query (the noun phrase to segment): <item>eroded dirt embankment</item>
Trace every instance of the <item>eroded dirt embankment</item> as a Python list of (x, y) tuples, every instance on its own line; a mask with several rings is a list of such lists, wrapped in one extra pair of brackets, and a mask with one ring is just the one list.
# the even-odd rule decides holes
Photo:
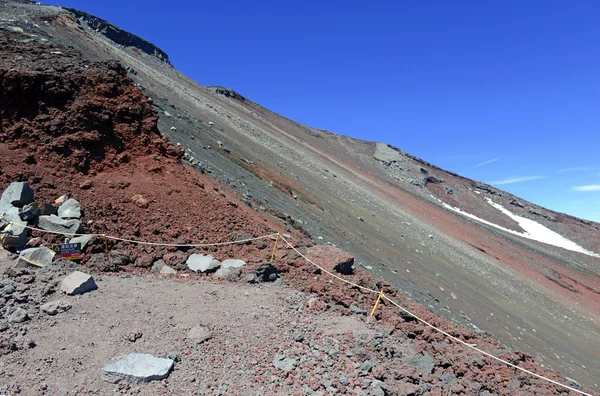
[[(69, 194), (80, 201), (84, 210), (84, 228), (87, 233), (102, 233), (139, 240), (178, 243), (200, 243), (266, 235), (276, 230), (292, 232), (292, 240), (299, 246), (308, 244), (288, 224), (245, 206), (230, 192), (223, 189), (206, 175), (201, 175), (179, 162), (183, 152), (161, 136), (157, 128), (157, 118), (151, 102), (127, 77), (123, 68), (116, 63), (89, 63), (76, 52), (63, 47), (21, 42), (9, 34), (0, 36), (0, 164), (0, 189), (4, 189), (10, 181), (28, 181), (34, 188), (38, 201), (51, 202), (60, 195)], [(417, 354), (432, 357), (433, 366), (423, 372), (407, 366), (404, 357), (383, 350), (375, 352), (383, 367), (378, 371), (367, 371), (364, 376), (391, 384), (389, 394), (400, 386), (411, 385), (411, 394), (513, 394), (560, 394), (561, 390), (555, 386), (515, 371), (456, 345), (388, 304), (383, 303), (374, 317), (383, 330), (393, 337), (411, 340)], [(277, 251), (276, 262), (285, 282), (302, 291), (318, 295), (321, 302), (312, 304), (315, 310), (327, 310), (343, 316), (352, 314), (351, 305), (366, 310), (373, 306), (374, 296), (339, 283), (314, 268), (292, 250), (284, 247)], [(198, 249), (181, 249), (174, 247), (144, 247), (123, 243), (111, 243), (110, 249), (125, 251), (128, 260), (95, 262), (93, 270), (143, 272), (160, 258), (176, 269), (185, 270), (184, 260), (192, 252), (210, 252), (219, 258), (244, 258), (252, 267), (268, 258), (271, 244), (268, 240), (248, 244)], [(346, 278), (370, 288), (381, 286), (387, 295), (451, 334), (540, 374), (567, 384), (561, 374), (539, 367), (529, 355), (507, 350), (485, 334), (475, 335), (445, 319), (436, 316), (422, 306), (409, 300), (383, 282), (378, 284), (366, 273), (358, 272)], [(89, 253), (101, 253), (104, 249), (103, 241), (95, 241)], [(58, 239), (44, 236), (44, 244), (54, 244)], [(91, 265), (85, 258), (83, 265)]]

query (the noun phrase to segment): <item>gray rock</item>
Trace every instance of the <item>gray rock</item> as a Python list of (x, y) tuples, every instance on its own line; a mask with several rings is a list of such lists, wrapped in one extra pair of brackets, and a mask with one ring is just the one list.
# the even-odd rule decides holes
[(203, 273), (208, 272), (217, 268), (222, 264), (219, 261), (214, 259), (212, 255), (192, 254), (188, 258), (186, 262), (187, 267), (191, 270), (195, 272), (199, 271)]
[(81, 235), (83, 236), (78, 236), (73, 238), (67, 239), (67, 243), (80, 243), (81, 245), (81, 252), (85, 251), (86, 247), (89, 243), (94, 237), (95, 236), (89, 235)]
[(12, 280), (8, 279), (2, 279), (4, 280), (0, 280), (0, 298), (9, 298), (12, 294), (16, 292), (16, 284), (17, 283)]
[(181, 358), (181, 354), (177, 351), (172, 351), (174, 352), (169, 353), (168, 358), (174, 361), (175, 362), (180, 362)]
[(62, 312), (65, 312), (71, 309), (71, 305), (68, 301), (62, 300), (52, 301), (45, 304), (40, 307), (41, 311), (49, 315), (55, 315)]
[(44, 247), (38, 247), (36, 248), (32, 248), (26, 249), (20, 252), (19, 258), (16, 265), (18, 267), (25, 267), (30, 265), (34, 265), (40, 267), (44, 267), (52, 264), (52, 261), (56, 253), (52, 250)]
[(21, 323), (26, 321), (30, 319), (27, 313), (27, 311), (21, 308), (17, 308), (9, 314), (6, 319), (8, 323)]
[(97, 286), (92, 276), (79, 271), (75, 271), (65, 278), (61, 283), (60, 290), (68, 295), (72, 295), (81, 294), (92, 291), (97, 289)]
[(359, 314), (366, 314), (367, 312), (367, 310), (361, 309), (355, 305), (351, 305), (350, 308), (349, 308), (352, 313)]
[(404, 359), (404, 363), (410, 366), (415, 368), (419, 374), (423, 375), (432, 373), (434, 368), (434, 361), (432, 357), (426, 354), (414, 356)]
[(38, 219), (38, 227), (44, 230), (51, 231), (59, 233), (72, 234), (77, 234), (82, 233), (81, 221), (77, 220), (65, 220), (57, 216), (53, 215), (47, 216), (40, 216)]
[(202, 343), (212, 338), (212, 332), (207, 328), (203, 326), (196, 326), (191, 329), (190, 330), (187, 335), (187, 338), (197, 343)]
[(5, 207), (6, 211), (0, 208), (0, 214), (2, 215), (5, 222), (11, 222), (2, 228), (2, 234), (0, 234), (0, 239), (3, 247), (23, 247), (26, 245), (28, 232), (29, 230), (24, 226), (28, 225), (25, 221), (21, 220), (18, 214), (18, 208), (11, 206), (9, 207)]
[(367, 372), (368, 372), (372, 371), (373, 367), (372, 363), (369, 361), (365, 361), (360, 367), (361, 370)]
[(174, 359), (157, 358), (149, 354), (131, 353), (127, 357), (117, 360), (105, 366), (102, 370), (101, 379), (111, 383), (119, 383), (123, 381), (134, 384), (138, 384), (167, 378), (174, 365)]
[(166, 265), (166, 262), (164, 260), (160, 259), (153, 263), (151, 270), (151, 272), (158, 273), (160, 272), (162, 268)]
[(241, 268), (247, 266), (247, 264), (245, 261), (236, 259), (226, 259), (228, 260), (224, 260), (221, 264), (221, 266), (219, 269), (215, 274), (215, 276), (220, 277), (227, 277), (234, 269)]
[(384, 164), (389, 165), (395, 162), (401, 162), (404, 158), (404, 152), (398, 149), (393, 148), (387, 144), (378, 142), (377, 141), (374, 156), (375, 159), (384, 163)]
[(445, 372), (438, 377), (439, 379), (447, 384), (453, 384), (454, 382), (456, 377), (455, 376), (452, 372)]
[(298, 342), (302, 342), (305, 338), (303, 333), (299, 331), (295, 331), (293, 337), (294, 341)]
[(4, 192), (0, 200), (19, 208), (31, 203), (34, 201), (34, 193), (33, 191), (27, 182), (12, 182)]
[(166, 265), (164, 265), (160, 270), (160, 274), (165, 275), (173, 275), (177, 274), (177, 271), (170, 267)]
[(33, 220), (38, 217), (41, 213), (39, 206), (36, 202), (34, 202), (23, 206), (19, 215), (22, 220), (26, 221)]
[(338, 378), (339, 382), (343, 385), (345, 386), (349, 384), (349, 380), (348, 379), (345, 375), (340, 375)]
[(282, 355), (276, 355), (273, 360), (273, 366), (280, 370), (286, 371), (290, 371), (296, 368), (298, 362), (294, 359), (288, 358), (286, 356)]
[(275, 282), (279, 278), (278, 274), (278, 270), (276, 266), (269, 262), (265, 262), (258, 267), (254, 272), (249, 280), (250, 283)]
[(63, 204), (59, 206), (58, 211), (58, 216), (61, 218), (77, 218), (77, 219), (81, 218), (81, 212), (80, 203), (76, 200), (72, 198), (68, 198)]

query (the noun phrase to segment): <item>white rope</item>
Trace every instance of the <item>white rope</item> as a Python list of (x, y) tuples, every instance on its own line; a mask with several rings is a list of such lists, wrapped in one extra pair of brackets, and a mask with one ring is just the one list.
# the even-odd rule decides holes
[(378, 294), (381, 292), (376, 290), (361, 286), (340, 277), (327, 270), (326, 269), (310, 260), (310, 259), (300, 252), (282, 236), (279, 237), (297, 253), (301, 256), (306, 260), (318, 268), (322, 271), (339, 280), (346, 283), (363, 290), (374, 293)]
[[(383, 293), (383, 298), (424, 324), (453, 340), (493, 359), (521, 371), (538, 378), (583, 395), (592, 396), (592, 395), (582, 391), (558, 382), (511, 363), (495, 356), (478, 348), (474, 345), (461, 340), (459, 338), (455, 337), (443, 330), (436, 327), (408, 310), (385, 295)], [(350, 285), (373, 293), (380, 294), (380, 291), (378, 291), (361, 286), (340, 277), (326, 270), (321, 266), (315, 263), (297, 250), (294, 246), (289, 243), (285, 238), (281, 237), (293, 250), (309, 262), (324, 272)]]
[(140, 241), (132, 240), (116, 237), (106, 235), (106, 239), (110, 239), (125, 242), (137, 244), (158, 246), (181, 247), (198, 247), (219, 246), (235, 244), (241, 244), (247, 242), (263, 239), (269, 238), (278, 235), (276, 234), (270, 234), (268, 235), (262, 236), (254, 238), (232, 241), (214, 243), (198, 244), (175, 244), (152, 242)]
[[(51, 231), (25, 225), (17, 224), (11, 221), (5, 220), (9, 224), (45, 233), (69, 236), (81, 236), (102, 237), (113, 240), (137, 244), (158, 246), (179, 247), (200, 247), (219, 246), (249, 242), (251, 241), (269, 238), (278, 235), (276, 234), (271, 234), (254, 238), (233, 241), (213, 243), (195, 244), (175, 244), (155, 242), (138, 241), (111, 236), (104, 234), (82, 234), (61, 232)], [(0, 215), (0, 220), (4, 219), (4, 215)]]

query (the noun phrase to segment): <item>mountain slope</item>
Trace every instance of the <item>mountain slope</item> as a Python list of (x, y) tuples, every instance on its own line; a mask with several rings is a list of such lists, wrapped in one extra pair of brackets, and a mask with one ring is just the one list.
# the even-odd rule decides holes
[[(366, 142), (309, 127), (277, 115), (229, 89), (221, 87), (203, 87), (183, 75), (149, 51), (118, 45), (71, 11), (55, 7), (12, 5), (12, 15), (27, 15), (36, 25), (20, 26), (21, 20), (10, 24), (59, 44), (71, 45), (91, 59), (102, 60), (116, 59), (131, 69), (130, 77), (148, 93), (159, 110), (159, 130), (173, 142), (180, 143), (193, 165), (236, 189), (240, 198), (255, 208), (262, 207), (290, 220), (318, 242), (334, 244), (354, 254), (358, 262), (436, 312), (478, 330), (485, 330), (503, 342), (532, 354), (539, 361), (593, 387), (600, 373), (596, 364), (600, 359), (596, 340), (600, 339), (600, 261), (597, 257), (519, 236), (527, 231), (523, 222), (491, 205), (487, 199), (516, 215), (535, 221), (591, 253), (600, 253), (600, 225), (547, 210), (487, 185), (466, 179), (436, 167), (382, 143)], [(487, 222), (478, 221), (450, 208), (455, 208)]]

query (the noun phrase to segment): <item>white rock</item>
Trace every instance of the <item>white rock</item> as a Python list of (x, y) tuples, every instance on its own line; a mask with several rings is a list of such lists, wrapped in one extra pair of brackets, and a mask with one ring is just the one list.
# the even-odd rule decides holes
[(51, 264), (53, 259), (55, 255), (54, 251), (45, 247), (38, 247), (36, 248), (32, 248), (26, 249), (20, 252), (19, 258), (17, 262), (17, 267), (25, 267), (29, 265), (34, 265), (40, 267), (44, 267)]
[(227, 259), (222, 262), (221, 266), (217, 272), (216, 271), (215, 276), (220, 277), (225, 277), (229, 275), (233, 270), (237, 268), (241, 268), (247, 266), (247, 264), (245, 261), (237, 259)]
[(61, 283), (60, 290), (65, 293), (69, 295), (82, 294), (91, 291), (96, 290), (97, 286), (92, 276), (79, 271), (75, 271), (65, 278)]
[(58, 211), (58, 216), (63, 219), (68, 218), (77, 218), (77, 219), (81, 218), (81, 213), (80, 204), (76, 199), (70, 198), (63, 203), (59, 206)]
[(203, 273), (218, 268), (221, 264), (219, 261), (214, 259), (212, 255), (193, 254), (188, 257), (186, 264), (191, 271), (197, 272), (199, 271)]
[(158, 358), (149, 354), (131, 353), (127, 357), (122, 358), (107, 365), (102, 369), (101, 379), (111, 383), (119, 383), (123, 381), (130, 383), (137, 384), (167, 378), (174, 365), (173, 359)]

